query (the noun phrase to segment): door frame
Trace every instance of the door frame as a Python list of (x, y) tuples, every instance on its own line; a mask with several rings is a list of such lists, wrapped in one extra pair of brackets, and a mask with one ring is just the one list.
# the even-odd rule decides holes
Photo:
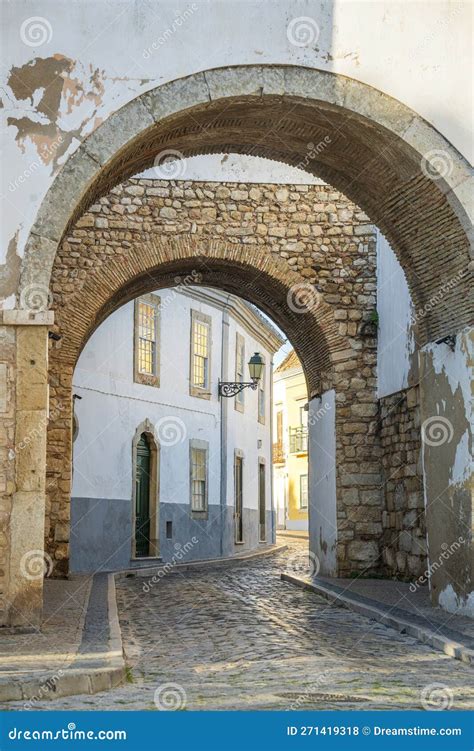
[[(233, 523), (234, 531), (234, 545), (240, 545), (244, 544), (244, 525), (243, 520), (244, 498), (243, 486), (244, 484), (243, 480), (244, 470), (244, 455), (242, 450), (235, 449), (234, 454), (233, 471), (234, 485), (233, 489), (234, 493), (234, 513), (233, 517), (234, 525)], [(237, 486), (237, 473), (236, 475), (237, 460), (240, 460), (241, 472), (241, 504), (240, 508), (241, 526), (241, 539), (237, 539), (237, 496), (236, 492)]]
[[(259, 543), (267, 543), (267, 520), (266, 516), (267, 506), (267, 488), (266, 486), (267, 482), (266, 459), (260, 456), (258, 458), (258, 487), (257, 491), (258, 495), (258, 539)], [(264, 506), (263, 510), (264, 522), (263, 520), (264, 535), (262, 539), (261, 532), (262, 527), (261, 520), (261, 499), (262, 501), (261, 492), (262, 488), (261, 483), (261, 467), (263, 467), (263, 502)]]
[(150, 535), (149, 558), (155, 558), (159, 556), (159, 478), (160, 456), (160, 445), (155, 433), (154, 427), (148, 418), (137, 427), (132, 443), (132, 455), (131, 496), (132, 500), (131, 507), (131, 560), (146, 560), (148, 557), (141, 556), (137, 557), (136, 552), (135, 527), (136, 523), (136, 483), (137, 461), (137, 447), (142, 434), (146, 435), (149, 443), (150, 453), (149, 509), (150, 523)]

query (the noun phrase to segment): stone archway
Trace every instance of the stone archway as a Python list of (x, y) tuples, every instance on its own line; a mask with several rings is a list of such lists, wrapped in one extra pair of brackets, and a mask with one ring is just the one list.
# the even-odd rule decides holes
[(67, 229), (95, 199), (132, 174), (152, 165), (157, 156), (172, 151), (183, 156), (226, 151), (258, 155), (296, 165), (325, 179), (360, 205), (387, 236), (403, 267), (417, 308), (425, 307), (439, 286), (439, 279), (459, 279), (454, 292), (451, 288), (424, 318), (423, 340), (439, 339), (465, 326), (473, 306), (468, 294), (470, 166), (438, 132), (404, 105), (360, 82), (327, 72), (290, 66), (237, 66), (203, 72), (169, 83), (144, 94), (123, 107), (86, 139), (64, 166), (44, 200), (33, 227), (22, 266), (20, 307), (26, 307), (24, 300), (31, 285), (47, 290), (57, 246)]
[[(284, 261), (275, 258), (268, 249), (224, 243), (217, 240), (201, 240), (186, 236), (170, 239), (158, 235), (146, 242), (134, 241), (126, 253), (111, 254), (98, 268), (92, 267), (84, 280), (76, 280), (76, 292), (57, 296), (55, 330), (62, 339), (50, 349), (49, 377), (51, 398), (47, 450), (46, 536), (47, 551), (54, 563), (57, 573), (67, 573), (68, 557), (72, 437), (72, 379), (75, 365), (82, 349), (97, 326), (118, 307), (136, 297), (161, 288), (173, 287), (180, 283), (216, 287), (240, 296), (257, 305), (280, 325), (288, 335), (300, 357), (307, 379), (310, 398), (333, 386), (333, 365), (342, 368), (361, 357), (360, 351), (351, 349), (345, 336), (340, 335), (333, 307), (322, 300), (302, 311), (288, 305), (288, 297), (309, 284)], [(340, 473), (344, 472), (344, 464), (341, 460)]]
[[(419, 338), (430, 348), (425, 359), (429, 366), (436, 358), (430, 343), (454, 336), (472, 324), (472, 263), (469, 247), (470, 170), (464, 159), (433, 127), (399, 102), (359, 82), (331, 73), (290, 66), (238, 66), (199, 73), (147, 92), (120, 109), (82, 143), (62, 169), (45, 198), (33, 226), (23, 260), (17, 310), (4, 313), (4, 323), (15, 328), (18, 387), (15, 394), (15, 432), (17, 444), (47, 419), (46, 366), (46, 335), (52, 318), (47, 312), (51, 273), (58, 247), (68, 229), (95, 200), (125, 178), (152, 164), (157, 157), (171, 150), (183, 156), (224, 151), (258, 155), (296, 165), (325, 179), (359, 204), (385, 233), (405, 272), (416, 309), (423, 312)], [(23, 516), (42, 506), (45, 490), (45, 439), (15, 457), (13, 530), (18, 529)], [(40, 611), (41, 587), (27, 583), (19, 572), (22, 552), (41, 545), (40, 523), (28, 538), (13, 534), (10, 543), (10, 601), (19, 612), (27, 600), (26, 617), (37, 622)], [(457, 494), (467, 514), (466, 480), (446, 472), (449, 493)], [(431, 473), (441, 457), (425, 450), (425, 472)], [(432, 404), (422, 394), (422, 412), (428, 416)], [(427, 505), (439, 500), (430, 482)], [(442, 392), (444, 405), (454, 398), (453, 389)], [(33, 390), (23, 387), (27, 381), (34, 384)], [(62, 429), (71, 428), (65, 417)], [(456, 441), (463, 436), (455, 430)]]

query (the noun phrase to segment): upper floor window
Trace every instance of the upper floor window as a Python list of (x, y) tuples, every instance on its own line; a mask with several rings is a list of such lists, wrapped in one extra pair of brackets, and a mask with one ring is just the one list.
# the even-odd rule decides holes
[(191, 311), (191, 367), (190, 390), (192, 395), (206, 398), (210, 398), (210, 359), (211, 337), (211, 317), (195, 311)]
[[(235, 381), (242, 384), (245, 380), (245, 342), (244, 337), (240, 334), (236, 332), (236, 343), (235, 366)], [(242, 412), (244, 408), (244, 391), (242, 391), (235, 396), (235, 408)]]
[(159, 315), (160, 297), (150, 294), (135, 300), (134, 355), (134, 380), (147, 385), (159, 386)]
[(300, 509), (304, 510), (308, 508), (308, 475), (306, 474), (300, 476)]
[(208, 500), (208, 443), (198, 440), (191, 440), (190, 446), (191, 478), (191, 511), (202, 514), (207, 512)]

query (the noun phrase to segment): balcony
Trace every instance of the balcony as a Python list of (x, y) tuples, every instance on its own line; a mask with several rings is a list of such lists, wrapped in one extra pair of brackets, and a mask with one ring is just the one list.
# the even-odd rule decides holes
[(291, 454), (307, 453), (308, 447), (308, 430), (307, 426), (300, 426), (296, 427), (289, 427), (289, 435), (290, 445), (289, 450)]

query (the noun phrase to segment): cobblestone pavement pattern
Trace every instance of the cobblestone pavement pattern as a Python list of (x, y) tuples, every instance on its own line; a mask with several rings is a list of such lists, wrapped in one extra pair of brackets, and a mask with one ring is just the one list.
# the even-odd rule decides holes
[[(147, 589), (147, 579), (131, 578), (118, 581), (118, 604), (129, 675), (124, 685), (108, 693), (38, 702), (35, 708), (132, 710), (164, 708), (197, 709), (405, 709), (435, 708), (439, 702), (457, 709), (474, 709), (474, 685), (472, 668), (408, 637), (339, 607), (334, 607), (314, 593), (303, 591), (278, 579), (281, 570), (293, 570), (295, 558), (306, 559), (306, 543), (288, 539), (289, 549), (276, 555), (235, 564), (224, 569), (216, 567), (170, 574)], [(21, 703), (11, 703), (10, 708), (21, 708)]]

